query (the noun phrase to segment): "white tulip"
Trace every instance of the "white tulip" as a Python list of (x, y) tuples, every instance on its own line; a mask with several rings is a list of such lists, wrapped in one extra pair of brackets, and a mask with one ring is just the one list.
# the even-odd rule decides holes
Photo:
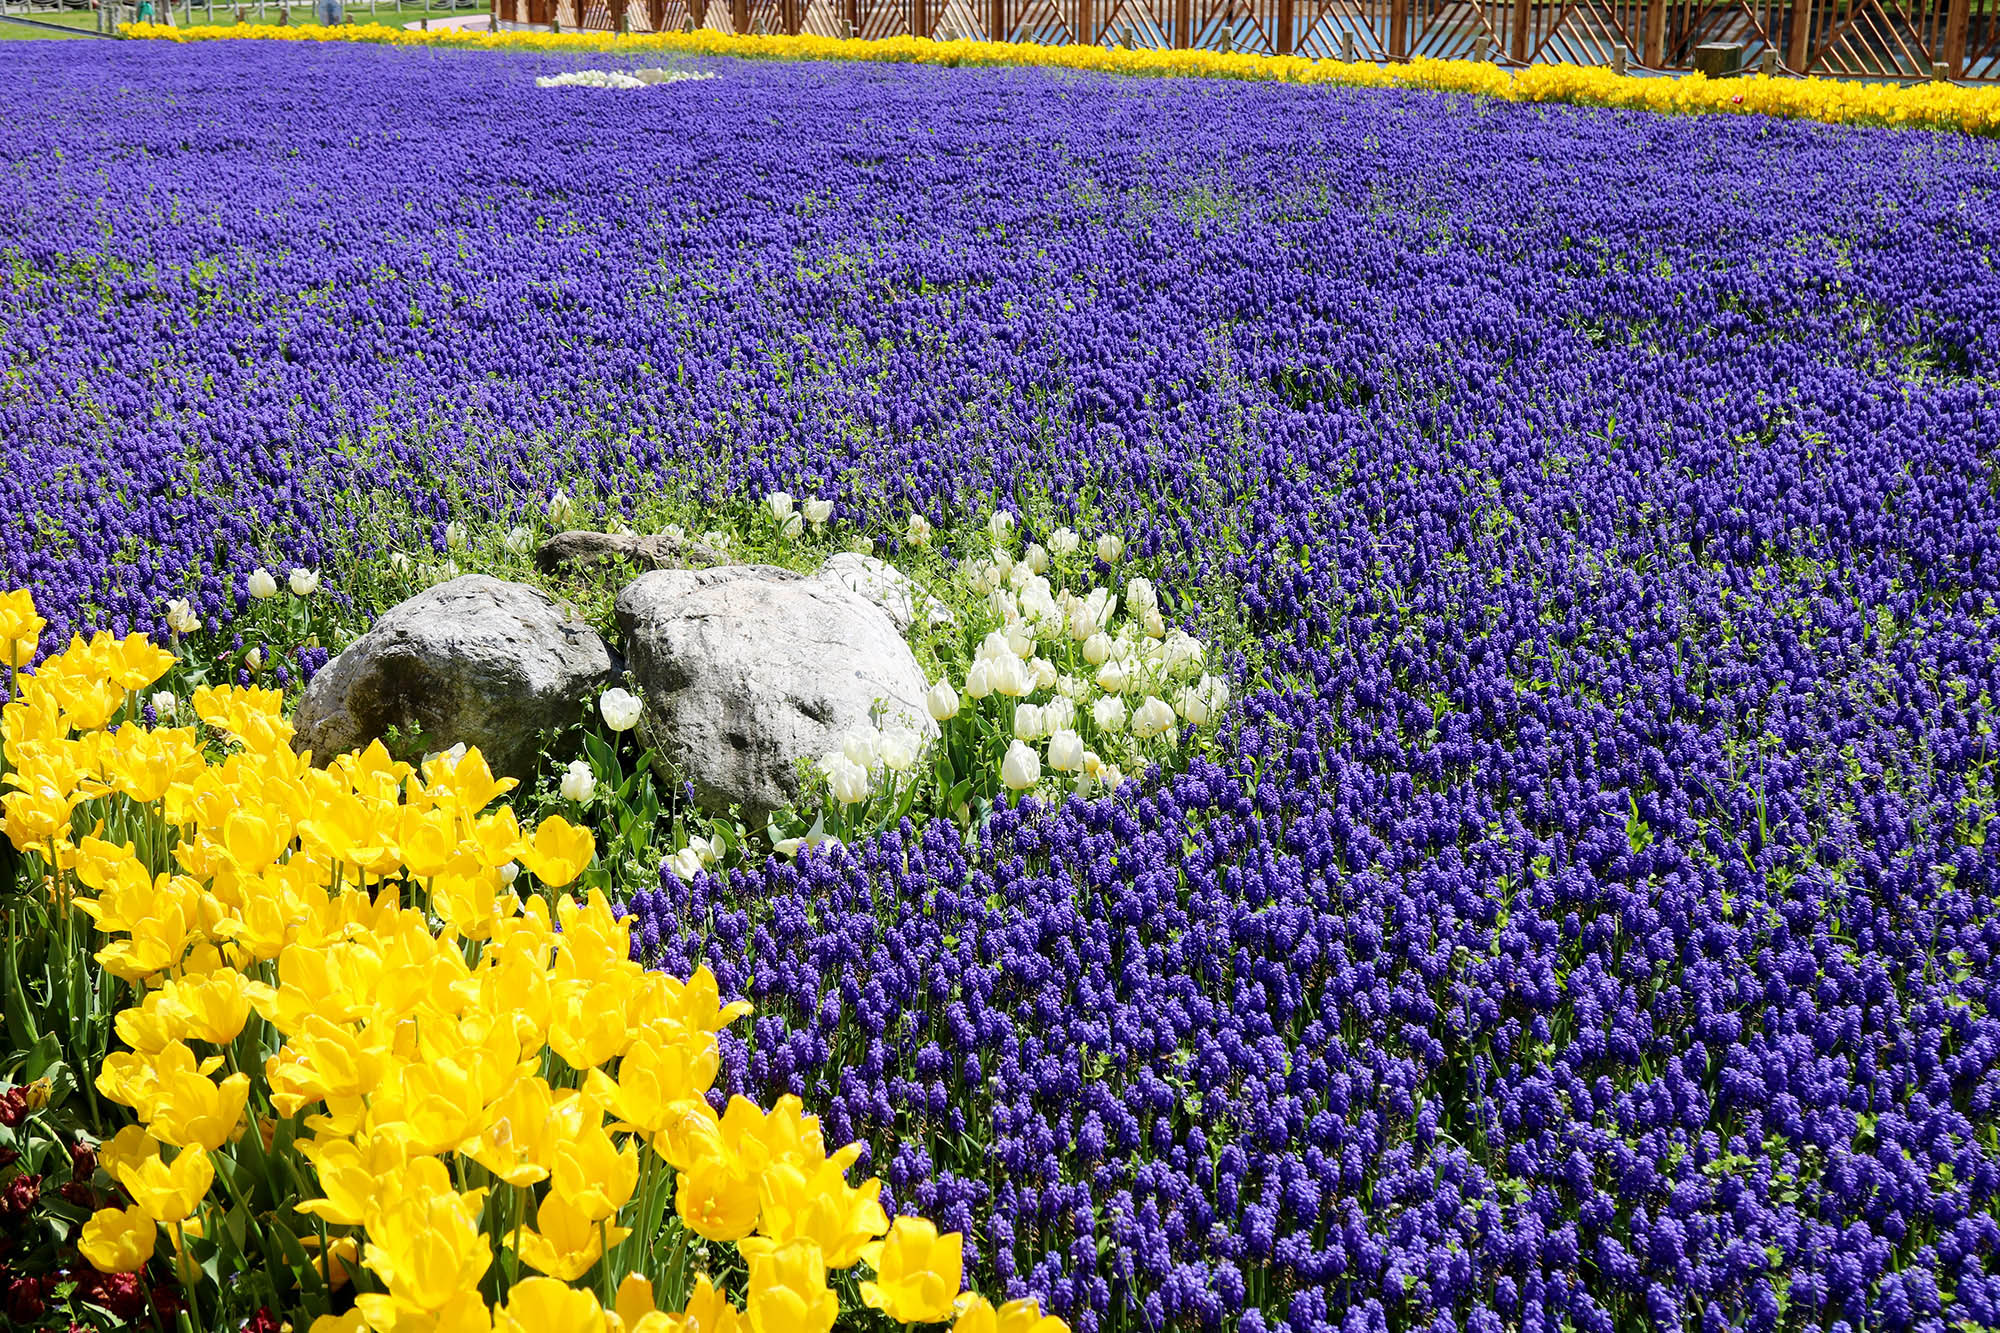
[(565, 800), (581, 804), (590, 800), (595, 790), (594, 776), (587, 761), (578, 758), (569, 764), (560, 783), (560, 793)]
[(1041, 574), (1049, 567), (1050, 561), (1049, 551), (1038, 543), (1030, 543), (1021, 562), (1032, 574)]
[(1125, 725), (1127, 718), (1127, 709), (1122, 699), (1114, 695), (1106, 695), (1099, 698), (1092, 706), (1092, 719), (1099, 731), (1110, 734), (1120, 731)]
[(504, 540), (504, 544), (507, 550), (516, 555), (525, 554), (533, 543), (533, 532), (525, 526), (515, 525), (509, 532)]
[(1056, 684), (1057, 691), (1066, 699), (1080, 702), (1096, 691), (1091, 682), (1079, 676), (1068, 674), (1062, 674)]
[(1109, 636), (1100, 631), (1086, 638), (1082, 643), (1081, 650), (1085, 661), (1094, 666), (1101, 666), (1112, 657), (1113, 643)]
[(467, 529), (463, 523), (456, 521), (450, 521), (445, 526), (445, 538), (447, 549), (451, 551), (463, 550), (467, 542)]
[(1046, 728), (1041, 707), (1030, 703), (1022, 703), (1017, 706), (1014, 716), (1013, 727), (1015, 737), (1022, 741), (1035, 741), (1046, 733)]
[(1003, 784), (1009, 789), (1018, 792), (1032, 788), (1040, 780), (1041, 770), (1040, 758), (1036, 750), (1017, 740), (1012, 742), (1002, 761), (1001, 776)]
[(803, 518), (795, 512), (783, 521), (780, 531), (783, 538), (787, 540), (793, 540), (802, 535), (804, 528)]
[(671, 542), (675, 544), (684, 543), (688, 537), (688, 533), (684, 527), (675, 523), (668, 523), (662, 530), (663, 535)]
[(1035, 651), (1036, 637), (1033, 631), (1026, 623), (1017, 621), (1008, 626), (1006, 632), (1006, 642), (1013, 656), (1024, 659), (1031, 657)]
[(1004, 587), (997, 587), (988, 593), (986, 598), (989, 611), (1004, 623), (1011, 624), (1020, 620), (1020, 610), (1018, 601), (1014, 593)]
[(874, 539), (864, 536), (856, 536), (849, 539), (846, 548), (849, 552), (864, 555), (872, 554), (874, 547)]
[(1164, 700), (1149, 695), (1132, 714), (1131, 723), (1133, 734), (1141, 739), (1150, 739), (1167, 732), (1173, 727), (1175, 720), (1174, 710)]
[(698, 853), (690, 846), (674, 853), (665, 859), (663, 866), (685, 882), (691, 881), (703, 868), (702, 861)]
[(1044, 731), (1051, 734), (1059, 730), (1073, 727), (1076, 715), (1076, 706), (1070, 698), (1058, 697), (1042, 705)]
[(849, 762), (865, 770), (875, 768), (880, 762), (880, 734), (870, 725), (847, 732), (841, 739), (841, 752)]
[(929, 521), (920, 514), (912, 514), (907, 522), (905, 538), (908, 544), (919, 549), (928, 547), (932, 539), (933, 529)]
[(1067, 556), (1075, 553), (1081, 547), (1081, 539), (1078, 533), (1065, 525), (1054, 530), (1049, 536), (1049, 549), (1058, 556)]
[(1176, 628), (1167, 635), (1162, 645), (1161, 660), (1168, 675), (1177, 678), (1184, 678), (1198, 672), (1205, 654), (1205, 648), (1201, 641)]
[(808, 498), (801, 504), (801, 511), (805, 520), (816, 528), (824, 525), (830, 518), (833, 508), (833, 501), (817, 498)]
[(703, 543), (718, 550), (727, 549), (732, 543), (730, 535), (720, 530), (711, 529), (704, 533), (702, 537)]
[(245, 665), (249, 670), (254, 672), (260, 670), (263, 664), (263, 655), (260, 647), (253, 646), (244, 657)]
[(853, 805), (865, 800), (870, 793), (870, 782), (867, 768), (851, 760), (842, 752), (833, 752), (820, 759), (820, 768), (828, 782), (830, 794), (842, 805)]
[(498, 873), (504, 885), (511, 886), (520, 875), (520, 868), (517, 863), (510, 861), (499, 868)]
[(392, 570), (399, 574), (407, 576), (413, 570), (413, 562), (410, 556), (403, 552), (397, 551), (390, 554), (388, 562)]
[(1012, 513), (1004, 509), (995, 511), (988, 519), (987, 528), (990, 537), (996, 545), (1007, 542), (1011, 536), (1015, 521)]
[(767, 509), (773, 518), (781, 523), (793, 516), (795, 507), (793, 495), (783, 491), (776, 491), (767, 495), (765, 503)]
[(574, 508), (573, 502), (564, 489), (559, 489), (548, 501), (547, 511), (551, 519), (558, 523), (564, 522), (573, 514)]
[(1026, 665), (1018, 657), (1011, 655), (989, 661), (988, 668), (992, 691), (1003, 696), (1017, 699), (1024, 697), (1033, 690), (1033, 680)]
[(981, 658), (974, 662), (967, 672), (965, 683), (965, 694), (975, 700), (982, 700), (992, 693), (993, 687), (991, 681), (991, 663), (989, 659)]
[(940, 681), (931, 688), (926, 697), (926, 707), (929, 714), (934, 720), (941, 722), (948, 720), (957, 714), (961, 705), (959, 696), (948, 681)]
[(274, 577), (264, 567), (258, 567), (247, 578), (247, 590), (252, 599), (265, 600), (275, 596), (278, 590), (278, 584)]
[(1199, 726), (1206, 724), (1210, 718), (1211, 714), (1206, 700), (1197, 689), (1191, 686), (1184, 686), (1174, 695), (1174, 708), (1181, 718), (1192, 725)]
[(172, 692), (163, 690), (153, 694), (150, 701), (156, 718), (163, 722), (173, 718), (177, 710), (177, 700)]
[(618, 734), (631, 730), (639, 721), (643, 711), (643, 704), (636, 696), (622, 688), (614, 688), (605, 692), (599, 699), (599, 711), (607, 726)]
[(1051, 732), (1048, 748), (1048, 760), (1051, 768), (1060, 772), (1080, 772), (1084, 763), (1084, 747), (1081, 737), (1073, 730), (1061, 729)]
[(703, 865), (712, 864), (718, 859), (717, 844), (709, 838), (699, 835), (692, 835), (689, 840), (687, 850), (694, 852)]
[(878, 749), (882, 767), (891, 772), (901, 773), (909, 771), (914, 765), (922, 743), (915, 734), (899, 727), (886, 730), (882, 733)]
[(1124, 600), (1129, 614), (1143, 618), (1150, 612), (1158, 609), (1158, 595), (1150, 580), (1143, 577), (1137, 577), (1128, 581), (1125, 588)]
[(1025, 668), (1032, 680), (1034, 689), (1052, 691), (1060, 677), (1060, 672), (1050, 659), (1038, 656), (1026, 662)]
[(168, 602), (166, 614), (166, 622), (171, 632), (181, 635), (191, 634), (200, 628), (201, 622), (186, 599), (173, 599)]
[(289, 574), (288, 581), (290, 589), (294, 596), (302, 598), (311, 596), (316, 590), (319, 584), (319, 576), (316, 571), (300, 568), (293, 568)]
[(1122, 556), (1124, 549), (1124, 541), (1119, 535), (1106, 533), (1099, 536), (1096, 541), (1096, 551), (1099, 560), (1108, 565), (1116, 564)]
[(1124, 692), (1130, 683), (1130, 673), (1124, 661), (1114, 657), (1100, 665), (1095, 678), (1099, 687), (1109, 694), (1117, 695)]
[(1097, 775), (1097, 779), (1107, 791), (1115, 792), (1123, 783), (1125, 779), (1117, 765), (1105, 765)]
[(1159, 639), (1168, 633), (1160, 610), (1155, 607), (1146, 612), (1141, 619), (1142, 628), (1145, 634), (1154, 639)]

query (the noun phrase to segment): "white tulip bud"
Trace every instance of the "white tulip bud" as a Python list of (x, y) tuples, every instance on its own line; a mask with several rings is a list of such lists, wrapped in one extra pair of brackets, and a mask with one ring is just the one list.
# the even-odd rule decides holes
[(720, 530), (711, 529), (705, 532), (702, 537), (703, 543), (717, 550), (727, 549), (732, 543), (730, 535)]
[(300, 568), (293, 568), (289, 574), (288, 581), (290, 589), (294, 596), (301, 598), (309, 597), (315, 592), (319, 584), (319, 576), (316, 571)]
[(171, 720), (177, 712), (177, 699), (171, 691), (162, 690), (153, 694), (150, 701), (157, 720), (164, 722)]
[(274, 577), (265, 568), (259, 567), (248, 576), (246, 587), (250, 597), (259, 600), (266, 600), (275, 596), (278, 590), (278, 585)]
[(1048, 759), (1051, 768), (1060, 772), (1081, 772), (1084, 762), (1084, 747), (1081, 737), (1073, 730), (1061, 729), (1050, 733)]
[(914, 765), (918, 753), (921, 748), (921, 741), (915, 734), (903, 728), (898, 727), (883, 731), (878, 748), (881, 766), (891, 772), (901, 773), (909, 771)]
[(1039, 739), (1046, 731), (1042, 709), (1036, 705), (1029, 703), (1022, 703), (1017, 706), (1014, 716), (1013, 727), (1015, 738), (1024, 741), (1033, 741)]
[(559, 489), (548, 501), (547, 511), (552, 520), (558, 523), (564, 522), (572, 515), (574, 508), (573, 502), (564, 489)]
[(1021, 562), (1032, 574), (1041, 574), (1049, 567), (1050, 559), (1048, 551), (1038, 543), (1032, 543), (1028, 547)]
[(782, 522), (781, 535), (785, 540), (793, 540), (802, 535), (804, 528), (802, 516), (794, 512)]
[(1072, 529), (1064, 525), (1054, 530), (1049, 536), (1049, 548), (1056, 556), (1067, 556), (1075, 553), (1081, 547), (1081, 537)]
[(697, 873), (701, 871), (703, 864), (701, 856), (690, 846), (672, 854), (663, 862), (663, 866), (685, 882), (691, 881)]
[(913, 513), (908, 520), (905, 537), (907, 544), (920, 549), (928, 547), (933, 537), (933, 528), (929, 521), (921, 515)]
[(1011, 537), (1015, 521), (1013, 515), (1008, 510), (997, 510), (988, 518), (987, 529), (990, 537), (996, 545), (1007, 542)]
[(989, 665), (989, 675), (994, 692), (1016, 699), (1024, 697), (1034, 689), (1034, 682), (1027, 666), (1019, 657), (1010, 656), (993, 660)]
[(1084, 660), (1094, 666), (1101, 666), (1112, 657), (1113, 643), (1109, 636), (1100, 631), (1089, 636), (1083, 641), (1081, 649)]
[(1131, 723), (1133, 734), (1141, 739), (1150, 739), (1167, 732), (1173, 727), (1175, 720), (1174, 710), (1164, 701), (1155, 696), (1148, 696), (1132, 714)]
[(1122, 699), (1114, 695), (1106, 695), (1099, 698), (1092, 706), (1092, 719), (1099, 731), (1109, 734), (1115, 734), (1123, 728), (1127, 719), (1127, 709)]
[(1207, 701), (1195, 687), (1185, 685), (1176, 694), (1174, 700), (1174, 708), (1181, 718), (1192, 725), (1199, 726), (1206, 724), (1211, 716)]
[(533, 542), (533, 532), (525, 526), (517, 525), (511, 528), (504, 541), (507, 550), (515, 555), (526, 554)]
[(1076, 715), (1076, 706), (1073, 701), (1065, 697), (1058, 697), (1042, 705), (1044, 731), (1051, 734), (1059, 730), (1073, 727)]
[(1205, 648), (1201, 641), (1176, 628), (1167, 635), (1162, 646), (1161, 661), (1168, 675), (1177, 678), (1184, 678), (1198, 672), (1205, 654)]
[(388, 564), (396, 573), (407, 576), (413, 569), (413, 562), (410, 556), (402, 551), (392, 552), (388, 559)]
[(1002, 761), (1001, 772), (1002, 783), (1011, 791), (1023, 791), (1030, 789), (1039, 781), (1041, 773), (1040, 758), (1036, 750), (1017, 740), (1012, 742)]
[(1096, 541), (1096, 551), (1099, 560), (1108, 565), (1115, 564), (1121, 559), (1124, 549), (1124, 541), (1119, 535), (1106, 533), (1099, 536)]
[(622, 688), (613, 688), (600, 696), (599, 705), (600, 714), (608, 727), (615, 732), (621, 733), (631, 730), (640, 720), (643, 710), (643, 704), (636, 696)]
[(1006, 632), (1007, 645), (1014, 656), (1025, 659), (1033, 655), (1036, 644), (1036, 637), (1032, 629), (1024, 622), (1016, 621), (1008, 626)]
[(833, 501), (817, 498), (808, 498), (801, 504), (801, 511), (805, 520), (816, 528), (824, 525), (830, 518), (833, 508)]
[(451, 551), (462, 550), (467, 544), (467, 529), (463, 523), (456, 521), (450, 521), (445, 526), (445, 538), (447, 549)]
[(686, 529), (681, 525), (674, 523), (669, 523), (663, 528), (662, 533), (670, 542), (677, 544), (684, 543), (688, 537)]
[(253, 646), (246, 654), (244, 660), (246, 667), (253, 672), (260, 670), (263, 664), (263, 655), (260, 647)]
[(1150, 612), (1158, 610), (1158, 596), (1150, 580), (1137, 576), (1126, 583), (1124, 598), (1129, 613), (1142, 619)]
[(595, 790), (594, 776), (587, 761), (578, 758), (569, 764), (560, 783), (560, 793), (565, 800), (581, 804), (590, 800)]
[(793, 516), (795, 507), (792, 495), (783, 491), (776, 491), (768, 494), (765, 502), (767, 510), (775, 520), (782, 523)]
[(872, 554), (874, 547), (874, 539), (864, 536), (856, 536), (849, 539), (846, 548), (849, 552), (864, 555)]
[(926, 707), (929, 714), (934, 720), (941, 722), (948, 720), (957, 714), (961, 705), (959, 696), (948, 681), (940, 681), (931, 688), (926, 697)]
[(992, 693), (993, 687), (991, 681), (991, 661), (982, 657), (974, 662), (967, 672), (965, 683), (965, 694), (975, 700), (982, 700)]
[(822, 757), (820, 767), (828, 782), (830, 794), (842, 805), (854, 805), (868, 798), (871, 788), (867, 768), (854, 762), (841, 752), (834, 752)]
[(1109, 694), (1117, 695), (1124, 692), (1130, 683), (1130, 674), (1126, 665), (1122, 660), (1115, 657), (1101, 664), (1095, 676), (1098, 686)]
[(845, 733), (841, 741), (841, 752), (847, 760), (865, 770), (875, 768), (880, 762), (880, 735), (873, 727), (865, 726)]
[(181, 635), (191, 634), (200, 628), (201, 622), (192, 610), (191, 605), (186, 599), (173, 599), (168, 602), (166, 617), (167, 626), (173, 633)]

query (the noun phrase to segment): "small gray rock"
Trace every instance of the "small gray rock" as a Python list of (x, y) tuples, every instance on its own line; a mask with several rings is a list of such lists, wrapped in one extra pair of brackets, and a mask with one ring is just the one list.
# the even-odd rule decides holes
[(928, 624), (949, 625), (956, 621), (951, 610), (934, 597), (918, 588), (906, 575), (878, 558), (856, 552), (842, 552), (829, 557), (815, 577), (841, 586), (871, 602), (885, 613), (899, 632), (907, 633), (920, 611)]
[(896, 628), (878, 607), (837, 583), (766, 566), (740, 565), (698, 571), (664, 570), (642, 575), (620, 592), (615, 610), (633, 678), (646, 706), (641, 735), (713, 812), (736, 806), (755, 819), (790, 804), (798, 795), (797, 765), (833, 750), (847, 732), (875, 720), (887, 726), (899, 723), (928, 738), (937, 732), (923, 705), (928, 680)]
[(599, 634), (565, 614), (540, 590), (479, 574), (468, 574), (431, 588), (389, 609), (363, 636), (320, 669), (306, 689), (296, 718), (297, 744), (322, 762), (386, 736), (390, 728), (417, 729), (433, 751), (461, 743), (480, 748), (496, 774), (526, 779), (539, 758), (539, 732), (576, 723), (582, 705), (617, 678), (622, 664)]
[(664, 533), (645, 536), (578, 530), (570, 530), (552, 536), (536, 550), (536, 567), (546, 574), (582, 569), (607, 559), (623, 557), (646, 569), (705, 567), (729, 563), (729, 556), (694, 538), (676, 539)]

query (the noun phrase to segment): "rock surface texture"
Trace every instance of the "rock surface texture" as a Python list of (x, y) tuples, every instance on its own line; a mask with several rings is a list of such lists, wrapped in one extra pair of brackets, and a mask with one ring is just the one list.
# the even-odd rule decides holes
[(431, 588), (387, 611), (368, 632), (319, 671), (306, 690), (297, 717), (297, 744), (324, 759), (384, 737), (392, 727), (419, 733), (425, 749), (438, 750), (460, 743), (479, 746), (495, 773), (525, 779), (536, 767), (541, 731), (575, 723), (583, 703), (614, 681), (622, 668), (617, 656), (595, 631), (564, 614), (548, 596), (531, 587), (471, 573)]
[(583, 530), (571, 530), (553, 535), (537, 549), (536, 566), (545, 574), (579, 570), (614, 557), (627, 558), (645, 569), (714, 566), (729, 562), (728, 555), (693, 537), (676, 538), (664, 533), (645, 536), (628, 533), (612, 533)]
[(918, 587), (897, 569), (876, 557), (854, 552), (840, 552), (828, 558), (816, 578), (842, 586), (876, 605), (886, 614), (899, 632), (906, 632), (919, 617), (929, 624), (950, 624), (956, 619), (948, 607)]
[(649, 572), (630, 583), (616, 599), (617, 618), (635, 686), (646, 704), (641, 736), (694, 788), (698, 801), (713, 811), (737, 804), (754, 817), (782, 808), (798, 794), (797, 765), (835, 749), (844, 733), (863, 724), (903, 725), (929, 738), (937, 732), (922, 703), (929, 682), (890, 618), (876, 605), (833, 580), (755, 565)]

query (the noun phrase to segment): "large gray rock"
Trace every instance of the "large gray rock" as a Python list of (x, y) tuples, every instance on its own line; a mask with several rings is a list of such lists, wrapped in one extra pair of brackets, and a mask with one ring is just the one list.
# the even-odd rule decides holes
[(582, 705), (616, 679), (621, 665), (601, 635), (565, 614), (539, 589), (470, 573), (431, 588), (389, 609), (362, 637), (323, 667), (308, 685), (296, 718), (297, 743), (322, 761), (385, 736), (391, 727), (419, 732), (426, 750), (441, 750), (460, 743), (480, 748), (495, 773), (524, 779), (533, 772), (539, 753), (539, 732), (576, 723)]
[(815, 577), (841, 586), (873, 603), (885, 613), (898, 631), (906, 633), (919, 617), (934, 625), (949, 624), (956, 620), (949, 608), (916, 585), (897, 569), (876, 557), (855, 552), (840, 552), (829, 557)]
[(662, 533), (645, 536), (629, 533), (613, 533), (584, 530), (569, 530), (551, 536), (538, 549), (535, 557), (538, 568), (545, 574), (578, 571), (613, 558), (624, 558), (647, 570), (664, 568), (705, 567), (729, 563), (730, 556), (695, 538)]
[(937, 732), (923, 705), (927, 678), (895, 627), (878, 607), (837, 583), (766, 566), (729, 566), (704, 570), (663, 570), (642, 575), (620, 592), (615, 609), (633, 680), (647, 706), (641, 734), (712, 811), (738, 805), (754, 819), (789, 804), (798, 794), (797, 764), (834, 750), (847, 732), (865, 724), (904, 725), (929, 738)]

